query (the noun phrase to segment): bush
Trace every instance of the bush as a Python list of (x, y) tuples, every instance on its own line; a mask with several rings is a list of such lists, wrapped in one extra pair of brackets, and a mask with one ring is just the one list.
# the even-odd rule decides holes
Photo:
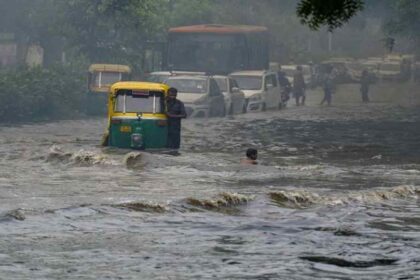
[(66, 66), (58, 65), (47, 69), (43, 68), (23, 68), (12, 70), (4, 70), (0, 71), (0, 122), (10, 122), (68, 118), (75, 117), (80, 115), (83, 107), (83, 101), (87, 91), (86, 84), (86, 67), (72, 65)]

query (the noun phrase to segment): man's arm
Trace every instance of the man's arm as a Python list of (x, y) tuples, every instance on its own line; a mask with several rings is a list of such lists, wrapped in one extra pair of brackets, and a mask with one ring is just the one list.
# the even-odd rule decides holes
[(186, 118), (186, 113), (184, 104), (181, 102), (179, 102), (180, 109), (179, 107), (179, 109), (180, 113), (178, 114), (172, 114), (168, 112), (167, 115), (168, 117), (175, 118)]
[(187, 116), (185, 109), (185, 107), (183, 103), (184, 102), (180, 102), (180, 118), (186, 118)]

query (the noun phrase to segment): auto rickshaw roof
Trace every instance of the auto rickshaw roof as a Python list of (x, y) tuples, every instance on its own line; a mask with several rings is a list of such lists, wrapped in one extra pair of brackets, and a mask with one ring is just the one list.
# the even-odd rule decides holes
[(112, 72), (127, 73), (131, 73), (131, 69), (130, 67), (126, 65), (112, 64), (92, 64), (91, 66), (90, 64), (89, 71), (90, 73), (97, 72)]
[(165, 84), (149, 82), (140, 82), (130, 81), (126, 81), (124, 82), (120, 82), (114, 83), (111, 87), (111, 93), (114, 94), (119, 90), (125, 89), (128, 90), (143, 90), (156, 91), (167, 92), (168, 88), (170, 87)]
[(239, 25), (232, 25), (210, 24), (205, 24), (201, 25), (183, 26), (170, 28), (169, 31), (171, 33), (240, 33), (259, 32), (263, 32), (267, 31), (267, 28), (263, 26)]

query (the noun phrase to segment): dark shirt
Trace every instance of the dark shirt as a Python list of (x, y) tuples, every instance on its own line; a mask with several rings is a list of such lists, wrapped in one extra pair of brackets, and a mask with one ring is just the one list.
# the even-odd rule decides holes
[(369, 74), (362, 74), (360, 81), (361, 85), (361, 90), (364, 91), (368, 91), (369, 89), (370, 79)]
[(327, 92), (332, 93), (334, 90), (334, 81), (331, 75), (325, 75), (324, 77), (323, 84), (323, 88), (325, 92)]
[(173, 115), (177, 115), (180, 117), (168, 117), (168, 122), (169, 126), (173, 126), (180, 127), (181, 123), (181, 118), (185, 118), (186, 117), (186, 113), (184, 105), (180, 100), (177, 99), (167, 100), (167, 113)]
[(293, 80), (293, 87), (294, 89), (303, 90), (305, 89), (305, 83), (303, 75), (301, 72), (299, 72), (295, 74)]
[(278, 74), (279, 83), (282, 87), (287, 88), (289, 88), (291, 86), (289, 80), (287, 78), (285, 73), (281, 71), (279, 71)]

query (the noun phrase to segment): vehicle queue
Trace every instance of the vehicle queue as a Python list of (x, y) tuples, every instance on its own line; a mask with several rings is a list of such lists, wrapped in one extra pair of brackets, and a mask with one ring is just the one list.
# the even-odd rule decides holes
[(287, 91), (280, 84), (277, 72), (269, 70), (256, 70), (252, 71), (237, 71), (225, 76), (223, 75), (206, 75), (200, 72), (194, 73), (176, 72), (151, 72), (146, 80), (151, 81), (160, 81), (170, 86), (178, 89), (179, 95), (179, 99), (185, 103), (187, 113), (189, 117), (222, 117), (228, 115), (240, 114), (250, 112), (264, 111), (268, 109), (280, 109), (286, 106), (288, 98), (283, 98)]
[[(108, 128), (103, 141), (105, 145), (135, 149), (160, 149), (164, 148), (179, 149), (181, 119), (186, 117), (195, 118), (206, 118), (269, 110), (278, 110), (286, 106), (292, 92), (298, 106), (305, 104), (305, 91), (307, 87), (312, 88), (320, 85), (324, 91), (324, 101), (331, 105), (331, 96), (335, 89), (335, 83), (362, 82), (362, 72), (365, 71), (365, 89), (369, 89), (369, 75), (379, 73), (385, 79), (404, 79), (410, 71), (409, 58), (387, 59), (379, 62), (371, 59), (364, 64), (360, 61), (345, 59), (333, 59), (314, 65), (310, 62), (306, 65), (286, 65), (273, 67), (269, 61), (269, 41), (267, 28), (260, 26), (205, 25), (201, 25), (170, 28), (168, 34), (167, 50), (159, 68), (166, 71), (151, 72), (147, 77), (140, 79), (147, 82), (117, 82), (126, 80), (131, 73), (131, 68), (120, 65), (100, 65), (92, 66), (89, 72), (90, 95), (86, 103), (98, 108), (106, 106), (96, 97), (102, 97), (102, 88), (112, 86), (108, 98)], [(367, 66), (377, 65), (366, 73)], [(368, 100), (367, 90), (366, 92), (364, 100)]]

